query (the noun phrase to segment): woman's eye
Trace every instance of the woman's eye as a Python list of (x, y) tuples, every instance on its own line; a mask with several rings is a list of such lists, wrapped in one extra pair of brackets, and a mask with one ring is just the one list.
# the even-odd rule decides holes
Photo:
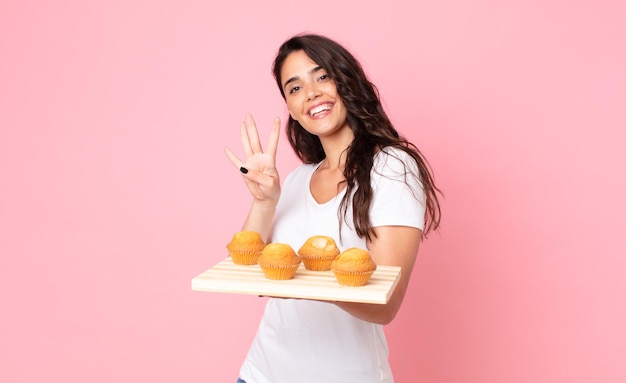
[(292, 87), (289, 91), (290, 94), (292, 94), (296, 92), (300, 89), (300, 86), (296, 86)]
[(322, 74), (324, 75), (320, 75), (318, 79), (319, 81), (323, 81), (328, 79), (330, 77), (326, 74)]

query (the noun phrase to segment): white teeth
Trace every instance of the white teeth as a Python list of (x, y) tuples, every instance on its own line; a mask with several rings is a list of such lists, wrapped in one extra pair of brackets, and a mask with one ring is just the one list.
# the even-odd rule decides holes
[(316, 107), (310, 110), (309, 114), (310, 116), (314, 116), (314, 115), (331, 109), (329, 104), (325, 104)]

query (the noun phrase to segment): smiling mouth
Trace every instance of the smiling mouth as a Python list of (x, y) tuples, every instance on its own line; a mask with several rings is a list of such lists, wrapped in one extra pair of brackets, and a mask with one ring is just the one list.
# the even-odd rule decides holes
[(329, 104), (325, 104), (312, 108), (309, 112), (309, 116), (313, 117), (320, 114), (330, 110), (331, 109), (331, 105)]

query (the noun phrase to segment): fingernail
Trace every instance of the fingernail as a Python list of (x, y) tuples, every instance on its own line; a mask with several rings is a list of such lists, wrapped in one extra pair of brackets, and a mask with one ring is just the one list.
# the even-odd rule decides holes
[(240, 167), (240, 169), (241, 173), (246, 174), (248, 173), (248, 169), (247, 169), (244, 167)]

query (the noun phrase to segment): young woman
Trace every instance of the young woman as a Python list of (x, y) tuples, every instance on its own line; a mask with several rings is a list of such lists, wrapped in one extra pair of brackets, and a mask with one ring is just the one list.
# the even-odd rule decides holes
[(240, 382), (254, 383), (393, 382), (383, 325), (390, 323), (396, 315), (405, 295), (420, 243), (425, 234), (439, 227), (440, 211), (437, 189), (427, 162), (416, 147), (398, 134), (383, 109), (376, 88), (367, 78), (357, 60), (341, 45), (323, 36), (307, 34), (295, 36), (282, 44), (273, 65), (273, 73), (289, 112), (287, 136), (292, 147), (303, 163), (287, 176), (282, 186), (275, 165), (276, 150), (280, 131), (280, 119), (275, 119), (266, 150), (262, 148), (254, 121), (248, 114), (241, 126), (241, 139), (246, 158), (243, 162), (228, 147), (225, 153), (240, 171), (253, 197), (252, 205), (242, 229), (257, 231), (269, 242), (288, 243), (296, 250), (312, 235), (325, 235), (335, 238), (340, 249), (352, 247), (367, 249), (378, 265), (393, 265), (402, 267), (401, 278), (389, 302), (385, 305), (274, 298), (269, 299), (256, 336), (240, 371)]

